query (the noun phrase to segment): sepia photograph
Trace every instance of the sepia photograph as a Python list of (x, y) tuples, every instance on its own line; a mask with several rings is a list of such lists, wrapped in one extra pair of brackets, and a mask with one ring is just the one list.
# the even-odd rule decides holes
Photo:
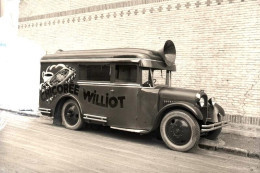
[(260, 173), (260, 0), (0, 0), (0, 173), (34, 173), (59, 172), (144, 173)]

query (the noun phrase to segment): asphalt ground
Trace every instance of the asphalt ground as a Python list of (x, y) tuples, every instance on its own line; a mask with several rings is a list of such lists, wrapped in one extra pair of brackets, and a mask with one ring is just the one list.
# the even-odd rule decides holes
[(225, 153), (206, 150), (198, 148), (189, 153), (185, 153), (173, 151), (167, 148), (162, 141), (157, 139), (152, 135), (142, 135), (114, 130), (106, 127), (94, 126), (88, 127), (80, 131), (74, 131), (66, 129), (62, 127), (52, 125), (51, 121), (47, 119), (25, 116), (19, 116), (13, 113), (7, 112), (0, 112), (0, 122), (7, 122), (0, 132), (0, 172), (208, 172), (260, 172), (260, 159), (243, 157)]

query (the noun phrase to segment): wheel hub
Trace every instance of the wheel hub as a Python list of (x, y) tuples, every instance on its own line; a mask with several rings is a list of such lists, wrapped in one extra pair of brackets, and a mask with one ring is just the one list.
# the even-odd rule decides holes
[(65, 110), (64, 114), (65, 112), (65, 118), (66, 122), (70, 125), (75, 125), (78, 121), (79, 115), (79, 111), (77, 107), (73, 104), (70, 104), (66, 106)]
[(169, 120), (168, 121), (165, 128), (168, 139), (172, 142), (177, 145), (184, 145), (188, 143), (191, 137), (191, 128), (187, 121), (182, 118), (178, 117), (179, 118), (173, 118)]

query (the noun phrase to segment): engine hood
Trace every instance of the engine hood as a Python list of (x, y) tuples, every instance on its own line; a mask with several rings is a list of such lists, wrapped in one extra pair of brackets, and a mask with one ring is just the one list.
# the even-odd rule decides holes
[(172, 102), (179, 101), (183, 101), (196, 104), (195, 103), (197, 102), (197, 98), (196, 95), (199, 94), (202, 96), (202, 95), (206, 95), (203, 90), (195, 90), (179, 88), (169, 87), (159, 87), (161, 88), (159, 92), (160, 99), (163, 101), (164, 100)]

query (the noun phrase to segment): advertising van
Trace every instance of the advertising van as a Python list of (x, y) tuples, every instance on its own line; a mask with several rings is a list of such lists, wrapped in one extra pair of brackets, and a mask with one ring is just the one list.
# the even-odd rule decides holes
[(39, 109), (42, 115), (53, 117), (54, 124), (63, 124), (67, 129), (77, 130), (82, 128), (84, 124), (92, 123), (104, 125), (114, 129), (143, 134), (151, 133), (158, 130), (165, 144), (171, 149), (179, 151), (188, 151), (197, 145), (202, 134), (210, 139), (214, 139), (218, 137), (223, 126), (227, 125), (227, 121), (222, 121), (225, 114), (224, 110), (220, 105), (215, 102), (214, 98), (209, 99), (206, 93), (202, 90), (195, 90), (178, 88), (171, 86), (172, 72), (176, 71), (176, 67), (175, 63), (176, 53), (175, 45), (172, 41), (168, 40), (160, 51), (130, 48), (74, 51), (64, 51), (60, 50), (53, 54), (45, 55), (41, 60), (41, 75)]

